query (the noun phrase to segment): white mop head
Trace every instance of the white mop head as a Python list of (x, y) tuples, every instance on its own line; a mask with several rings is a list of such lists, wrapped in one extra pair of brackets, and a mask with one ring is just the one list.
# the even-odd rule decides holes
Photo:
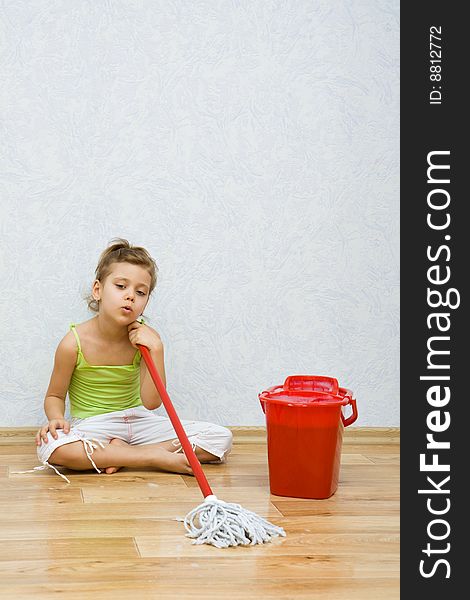
[(274, 537), (281, 536), (286, 537), (284, 529), (267, 521), (255, 513), (245, 509), (238, 504), (228, 503), (218, 499), (215, 495), (210, 495), (205, 498), (204, 502), (189, 513), (184, 520), (184, 524), (187, 531), (187, 537), (194, 538), (193, 544), (210, 544), (220, 548), (241, 545), (253, 545), (268, 542)]

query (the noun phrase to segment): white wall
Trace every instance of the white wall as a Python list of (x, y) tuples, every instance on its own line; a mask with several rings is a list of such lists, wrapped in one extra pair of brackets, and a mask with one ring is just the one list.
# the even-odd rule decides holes
[(360, 416), (357, 426), (398, 426), (399, 420), (399, 0), (201, 2), (10, 0), (0, 6), (1, 167), (0, 172), (1, 293), (0, 300), (0, 426), (38, 425), (43, 419), (42, 403), (52, 368), (55, 348), (70, 326), (92, 317), (81, 298), (91, 285), (98, 257), (113, 236), (121, 236), (147, 248), (159, 265), (161, 278), (146, 313), (165, 343), (169, 392), (181, 418), (195, 418), (231, 425), (263, 425), (257, 393), (295, 373), (331, 375), (356, 393)]

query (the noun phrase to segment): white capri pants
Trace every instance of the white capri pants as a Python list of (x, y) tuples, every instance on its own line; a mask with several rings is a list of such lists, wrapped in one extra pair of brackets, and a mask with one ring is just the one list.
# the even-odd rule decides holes
[[(58, 440), (54, 439), (48, 431), (48, 443), (43, 442), (37, 448), (38, 458), (44, 466), (35, 469), (42, 469), (50, 467), (65, 480), (70, 481), (48, 462), (51, 455), (59, 446), (81, 440), (92, 466), (100, 473), (92, 458), (93, 450), (99, 445), (103, 448), (113, 439), (118, 438), (131, 445), (140, 445), (151, 444), (174, 440), (175, 452), (182, 452), (182, 448), (169, 418), (158, 415), (142, 406), (134, 408), (112, 412), (86, 418), (72, 418), (70, 432), (66, 435), (62, 429), (57, 430)], [(207, 422), (182, 420), (182, 425), (193, 448), (198, 447), (218, 457), (213, 463), (223, 463), (226, 455), (230, 452), (232, 445), (232, 432), (225, 427)]]

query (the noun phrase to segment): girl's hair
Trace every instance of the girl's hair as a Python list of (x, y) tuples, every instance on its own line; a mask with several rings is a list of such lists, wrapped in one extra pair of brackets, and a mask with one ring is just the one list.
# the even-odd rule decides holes
[[(111, 272), (111, 267), (113, 263), (125, 262), (141, 266), (148, 271), (151, 277), (149, 297), (156, 286), (157, 280), (158, 268), (155, 261), (145, 248), (131, 245), (126, 239), (120, 238), (113, 238), (109, 243), (110, 245), (101, 253), (95, 273), (95, 276), (103, 285), (106, 278)], [(94, 312), (99, 312), (99, 302), (93, 298), (92, 294), (88, 294), (86, 298), (89, 309)]]

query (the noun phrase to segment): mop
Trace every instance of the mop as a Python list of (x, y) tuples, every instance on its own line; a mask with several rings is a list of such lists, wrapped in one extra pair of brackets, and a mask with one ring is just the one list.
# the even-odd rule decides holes
[(206, 478), (201, 465), (190, 443), (166, 390), (147, 347), (137, 343), (145, 362), (158, 391), (168, 415), (192, 469), (204, 498), (204, 502), (188, 513), (183, 521), (187, 532), (186, 536), (193, 539), (193, 544), (208, 544), (221, 548), (240, 545), (254, 545), (269, 542), (273, 538), (279, 536), (286, 536), (284, 529), (269, 522), (255, 513), (245, 509), (240, 504), (228, 503), (219, 499), (214, 495)]

